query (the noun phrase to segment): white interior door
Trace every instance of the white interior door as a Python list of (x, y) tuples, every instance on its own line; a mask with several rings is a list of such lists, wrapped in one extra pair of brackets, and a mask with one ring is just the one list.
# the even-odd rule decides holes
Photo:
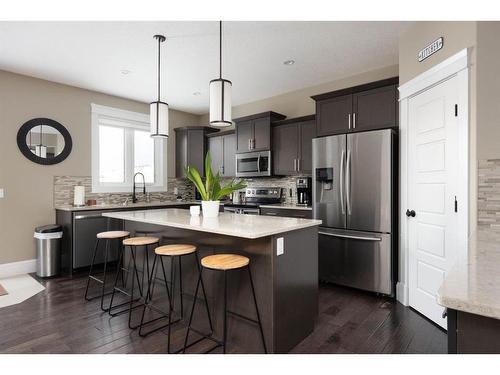
[(408, 209), (415, 211), (415, 216), (408, 216), (409, 274), (409, 305), (446, 329), (446, 319), (442, 317), (443, 307), (437, 304), (436, 299), (437, 292), (451, 266), (456, 261), (459, 250), (458, 245), (458, 214), (455, 201), (459, 191), (459, 168), (468, 168), (460, 165), (459, 148), (459, 134), (458, 119), (455, 106), (458, 102), (458, 78), (454, 76), (408, 99)]

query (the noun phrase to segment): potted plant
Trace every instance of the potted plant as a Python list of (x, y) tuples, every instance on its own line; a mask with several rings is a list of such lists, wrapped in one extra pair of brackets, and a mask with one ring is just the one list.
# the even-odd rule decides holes
[(207, 218), (212, 217), (217, 217), (219, 212), (220, 200), (223, 197), (231, 194), (231, 193), (246, 187), (246, 184), (244, 180), (233, 180), (224, 186), (221, 186), (221, 178), (219, 172), (214, 175), (212, 169), (210, 153), (208, 151), (205, 158), (205, 182), (201, 177), (199, 172), (195, 167), (189, 166), (186, 167), (185, 172), (186, 177), (193, 183), (200, 193), (202, 200), (202, 210), (203, 216)]

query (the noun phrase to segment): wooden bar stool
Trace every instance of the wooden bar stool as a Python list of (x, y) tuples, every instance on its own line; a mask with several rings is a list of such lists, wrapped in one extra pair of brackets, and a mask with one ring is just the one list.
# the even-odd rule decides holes
[[(109, 309), (108, 309), (110, 316), (116, 316), (125, 313), (129, 313), (128, 322), (129, 328), (132, 329), (139, 327), (139, 325), (133, 326), (131, 322), (132, 310), (142, 306), (143, 304), (132, 305), (144, 297), (143, 290), (143, 286), (139, 277), (136, 258), (136, 249), (142, 247), (144, 251), (143, 272), (147, 272), (147, 281), (150, 277), (148, 250), (148, 246), (159, 244), (159, 237), (132, 237), (123, 240), (123, 250), (120, 254), (118, 266), (118, 271), (116, 275), (110, 301)], [(133, 265), (132, 274), (132, 283), (130, 291), (125, 290), (126, 286), (123, 280), (123, 272), (126, 271), (128, 280), (129, 270), (123, 268), (124, 256), (127, 246), (130, 250)], [(129, 302), (125, 302), (117, 305), (113, 305), (116, 290), (117, 291), (131, 298)], [(134, 300), (135, 281), (137, 281), (140, 296)], [(118, 282), (121, 273), (122, 277), (122, 288), (118, 287)], [(128, 304), (128, 308), (125, 308), (116, 312), (113, 311)]]
[[(104, 296), (109, 294), (111, 292), (105, 293), (106, 281), (107, 267), (108, 255), (109, 257), (110, 244), (112, 240), (122, 240), (128, 237), (130, 233), (126, 231), (108, 231), (104, 232), (101, 232), (96, 235), (96, 240), (91, 264), (88, 277), (84, 298), (88, 301), (95, 299), (100, 297), (101, 300), (100, 305), (102, 311), (107, 311), (107, 309), (103, 307)], [(105, 254), (102, 280), (92, 274), (94, 266), (100, 240), (104, 240), (106, 242), (105, 247)], [(102, 285), (100, 295), (89, 297), (88, 294), (91, 279)]]
[[(212, 336), (213, 328), (207, 298), (203, 281), (201, 277), (201, 269), (196, 246), (188, 244), (171, 244), (158, 247), (155, 250), (155, 255), (152, 268), (148, 282), (148, 287), (139, 330), (139, 336), (145, 336), (168, 326), (167, 351), (170, 354), (171, 329), (172, 325), (182, 320), (184, 307), (183, 300), (182, 267), (182, 257), (194, 254), (199, 277), (198, 287), (201, 284), (204, 300), (210, 328), (210, 333), (203, 335)], [(153, 305), (152, 300), (153, 297), (155, 272), (158, 257), (159, 258), (166, 290), (169, 302), (169, 309), (168, 313), (164, 312)], [(178, 258), (179, 272), (180, 313), (180, 316), (175, 320), (173, 320), (174, 308), (174, 260)], [(142, 328), (146, 325), (168, 317), (168, 322), (164, 325), (155, 328), (143, 333)], [(162, 316), (144, 322), (146, 307), (162, 314)], [(170, 278), (171, 288), (169, 289), (163, 258), (169, 257), (171, 266), (170, 271)], [(203, 338), (195, 342), (190, 345), (192, 345), (202, 340)], [(185, 348), (175, 351), (179, 352)]]
[[(231, 314), (256, 324), (259, 326), (263, 347), (266, 354), (267, 349), (259, 312), (253, 281), (250, 268), (250, 261), (248, 257), (235, 254), (218, 254), (204, 257), (201, 261), (202, 268), (200, 274), (196, 290), (184, 343), (183, 353), (185, 353), (185, 349), (191, 345), (187, 345), (189, 333), (192, 330), (199, 334), (191, 327), (201, 276), (204, 269), (216, 271), (222, 271), (224, 275), (224, 308), (223, 331), (223, 341), (216, 340), (212, 337), (205, 336), (201, 339), (208, 339), (215, 342), (215, 346), (206, 351), (206, 353), (210, 352), (222, 345), (224, 355), (226, 353), (227, 333), (227, 314)], [(227, 309), (227, 275), (228, 271), (237, 270), (238, 269), (247, 268), (257, 317), (256, 320)]]

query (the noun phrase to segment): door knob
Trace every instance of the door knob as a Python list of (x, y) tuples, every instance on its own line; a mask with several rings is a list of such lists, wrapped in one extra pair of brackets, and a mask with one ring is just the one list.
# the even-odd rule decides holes
[(416, 212), (413, 210), (411, 210), (407, 209), (406, 214), (407, 217), (414, 217), (416, 216)]

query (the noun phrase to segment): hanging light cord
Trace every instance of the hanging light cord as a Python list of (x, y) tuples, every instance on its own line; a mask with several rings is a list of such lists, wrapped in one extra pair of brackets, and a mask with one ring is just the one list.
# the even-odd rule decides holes
[(160, 102), (161, 101), (160, 96), (160, 88), (161, 76), (160, 78), (161, 72), (161, 68), (160, 70), (161, 64), (161, 38), (158, 38), (158, 102)]
[(220, 45), (220, 75), (219, 77), (221, 80), (222, 76), (222, 21), (219, 21), (220, 41), (219, 39)]

